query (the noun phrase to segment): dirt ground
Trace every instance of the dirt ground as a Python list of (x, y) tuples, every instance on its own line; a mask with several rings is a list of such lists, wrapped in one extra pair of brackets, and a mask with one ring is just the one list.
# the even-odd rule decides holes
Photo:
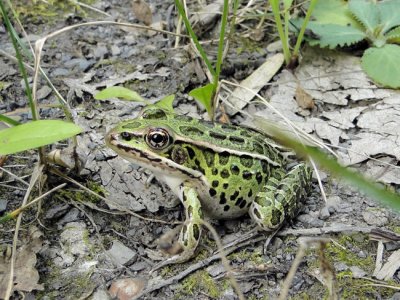
[[(105, 147), (104, 134), (120, 121), (136, 117), (143, 104), (117, 100), (95, 101), (93, 95), (106, 86), (121, 85), (133, 89), (152, 103), (167, 95), (176, 94), (175, 106), (177, 112), (199, 118), (207, 118), (207, 113), (186, 93), (208, 82), (202, 63), (183, 37), (176, 49), (174, 35), (104, 24), (80, 27), (48, 40), (42, 54), (42, 67), (54, 85), (67, 100), (76, 123), (85, 130), (78, 138), (79, 148), (85, 161), (79, 174), (60, 167), (53, 167), (105, 198), (101, 199), (83, 190), (77, 185), (45, 168), (46, 180), (42, 189), (46, 191), (62, 183), (68, 184), (24, 213), (20, 230), (14, 278), (14, 299), (133, 299), (133, 295), (142, 299), (238, 299), (226, 269), (218, 258), (216, 243), (211, 233), (204, 234), (196, 257), (186, 263), (174, 265), (150, 272), (159, 259), (157, 239), (182, 222), (182, 210), (178, 200), (166, 186), (151, 178), (150, 172), (127, 162)], [(281, 292), (283, 282), (295, 260), (300, 245), (307, 246), (289, 289), (290, 299), (328, 299), (329, 291), (326, 285), (332, 284), (342, 299), (400, 299), (400, 219), (399, 214), (388, 209), (344, 183), (319, 169), (327, 200), (323, 199), (315, 177), (312, 190), (296, 220), (287, 223), (271, 240), (267, 233), (253, 231), (255, 227), (248, 216), (237, 220), (212, 222), (226, 249), (231, 271), (246, 299), (276, 299)], [(332, 147), (342, 162), (398, 192), (400, 184), (400, 95), (399, 91), (377, 87), (361, 70), (359, 57), (351, 52), (328, 51), (304, 46), (299, 67), (292, 72), (282, 68), (260, 92), (272, 105), (297, 126)], [(30, 43), (56, 30), (70, 25), (97, 20), (128, 22), (139, 24), (147, 23), (146, 14), (135, 13), (130, 0), (91, 1), (92, 8), (55, 4), (51, 10), (44, 4), (30, 7), (22, 1), (14, 1)], [(259, 20), (248, 18), (238, 25), (223, 65), (221, 78), (239, 83), (266, 61), (281, 51), (274, 28), (266, 25), (261, 36), (253, 30)], [(22, 122), (31, 120), (22, 80), (15, 62), (3, 53), (15, 54), (4, 26), (0, 24), (0, 114), (13, 112)], [(38, 158), (36, 151), (29, 151), (10, 156), (0, 171), (0, 215), (20, 206)], [(11, 246), (15, 227), (14, 220), (0, 224), (0, 298), (4, 297), (8, 277)], [(172, 1), (147, 1), (151, 9), (153, 27), (162, 25), (165, 30), (174, 31), (177, 18)], [(42, 77), (38, 90), (41, 119), (65, 118), (54, 93)], [(231, 116), (232, 123), (255, 126), (250, 116), (265, 118), (273, 122), (282, 122), (281, 117), (262, 104), (251, 102), (239, 113)], [(203, 41), (218, 38), (218, 21), (207, 28), (197, 27)], [(313, 108), (301, 108), (300, 91), (304, 91), (314, 104)], [(217, 42), (207, 44), (206, 51), (214, 59)], [(326, 283), (327, 274), (335, 274), (335, 281)], [(66, 141), (50, 147), (61, 149), (67, 146)], [(40, 193), (36, 186), (32, 192), (32, 199)], [(16, 179), (7, 172), (15, 174), (24, 181)]]

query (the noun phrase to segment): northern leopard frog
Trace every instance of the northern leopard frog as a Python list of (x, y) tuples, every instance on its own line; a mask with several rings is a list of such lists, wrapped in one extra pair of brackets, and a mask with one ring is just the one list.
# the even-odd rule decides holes
[(177, 115), (153, 106), (144, 109), (138, 118), (122, 122), (109, 132), (106, 137), (106, 144), (123, 158), (153, 171), (157, 178), (165, 182), (180, 199), (185, 209), (186, 221), (181, 229), (179, 240), (183, 252), (168, 259), (164, 264), (187, 261), (194, 253), (201, 235), (201, 220), (204, 215), (217, 219), (227, 219), (239, 217), (248, 212), (253, 220), (264, 230), (270, 231), (279, 227), (286, 218), (291, 218), (296, 214), (300, 199), (306, 196), (311, 184), (311, 169), (302, 163), (287, 169), (287, 162), (277, 144), (266, 136), (254, 130), (237, 126), (208, 122), (181, 115)]

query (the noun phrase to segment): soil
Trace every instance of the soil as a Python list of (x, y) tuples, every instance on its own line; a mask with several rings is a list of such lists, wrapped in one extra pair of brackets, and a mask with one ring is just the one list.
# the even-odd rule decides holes
[[(190, 90), (208, 83), (205, 68), (185, 37), (175, 49), (175, 36), (108, 24), (79, 27), (48, 40), (43, 49), (41, 66), (54, 85), (68, 102), (75, 122), (85, 130), (78, 137), (78, 150), (84, 166), (77, 172), (55, 165), (44, 169), (44, 185), (33, 189), (32, 198), (63, 183), (67, 185), (24, 212), (17, 247), (13, 299), (134, 299), (239, 299), (228, 277), (235, 277), (241, 291), (247, 299), (275, 299), (282, 293), (283, 283), (301, 246), (305, 246), (305, 254), (288, 288), (290, 299), (328, 299), (330, 283), (342, 299), (399, 299), (398, 289), (400, 282), (399, 266), (391, 271), (385, 269), (400, 251), (400, 214), (382, 206), (341, 181), (319, 171), (328, 201), (323, 200), (315, 175), (312, 191), (295, 220), (289, 222), (273, 237), (263, 232), (254, 232), (255, 226), (248, 217), (229, 221), (211, 221), (223, 244), (232, 243), (227, 250), (231, 276), (218, 258), (211, 259), (218, 249), (213, 235), (207, 230), (202, 239), (196, 257), (185, 263), (173, 265), (151, 272), (152, 267), (160, 260), (160, 238), (183, 221), (182, 209), (178, 200), (167, 187), (153, 178), (150, 172), (127, 162), (105, 147), (104, 134), (121, 120), (135, 118), (144, 103), (117, 100), (97, 101), (93, 94), (107, 86), (122, 85), (135, 91), (152, 103), (170, 94), (177, 95), (174, 104), (176, 112), (199, 118), (208, 118), (206, 111), (187, 94)], [(394, 128), (399, 128), (400, 92), (376, 86), (360, 69), (359, 57), (346, 53), (310, 48), (304, 46), (299, 66), (292, 73), (283, 67), (259, 93), (284, 115), (306, 132), (338, 149), (338, 154), (342, 162), (387, 185), (390, 190), (399, 191), (399, 134)], [(147, 23), (146, 14), (134, 13), (131, 1), (115, 0), (111, 1), (91, 1), (90, 5), (108, 14), (104, 15), (82, 6), (67, 5), (57, 1), (51, 9), (42, 4), (32, 7), (22, 1), (14, 2), (30, 42), (69, 25), (102, 20), (127, 22), (138, 24)], [(238, 26), (223, 64), (221, 79), (240, 81), (247, 77), (266, 60), (281, 51), (273, 27), (266, 25), (260, 37), (260, 31), (253, 31), (259, 20), (246, 19)], [(23, 84), (16, 62), (0, 53), (0, 113), (16, 117), (22, 122), (32, 121)], [(0, 169), (0, 215), (20, 207), (28, 186)], [(37, 151), (32, 150), (8, 157), (1, 167), (28, 182), (38, 161)], [(15, 221), (0, 223), (2, 253), (0, 261), (0, 299), (5, 295)], [(38, 89), (39, 116), (44, 119), (65, 118), (55, 94), (41, 77)], [(162, 21), (165, 30), (174, 31), (177, 18), (172, 1), (147, 1), (151, 9), (153, 27)], [(282, 119), (263, 105), (253, 102), (237, 114), (231, 115), (231, 123), (255, 126), (249, 115), (278, 122)], [(218, 38), (217, 22), (197, 29), (202, 41)], [(0, 50), (15, 55), (4, 25), (0, 25)], [(302, 108), (298, 101), (300, 88), (313, 104), (313, 108)], [(105, 197), (100, 199), (59, 175), (67, 175), (80, 184)], [(214, 59), (218, 43), (205, 43), (206, 52)], [(68, 142), (49, 146), (46, 150), (67, 149)], [(217, 115), (224, 117), (223, 102)], [(33, 73), (28, 68), (31, 84)], [(368, 159), (363, 153), (379, 160)], [(336, 278), (329, 283), (329, 276)]]

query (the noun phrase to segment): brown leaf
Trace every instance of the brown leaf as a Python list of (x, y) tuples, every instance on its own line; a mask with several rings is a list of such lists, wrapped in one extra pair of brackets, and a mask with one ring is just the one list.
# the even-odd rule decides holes
[[(17, 250), (17, 254), (14, 269), (14, 273), (13, 290), (28, 292), (35, 290), (42, 290), (44, 289), (42, 284), (38, 284), (39, 278), (39, 274), (35, 267), (37, 259), (36, 258), (36, 253), (41, 249), (42, 243), (41, 239), (42, 233), (35, 227), (30, 228), (30, 235), (26, 240), (22, 242), (23, 246)], [(9, 279), (10, 269), (10, 261), (9, 257), (2, 256), (0, 259), (0, 299), (4, 299)]]
[(150, 6), (143, 0), (132, 0), (132, 9), (137, 19), (141, 22), (148, 26), (152, 25), (152, 14)]
[(312, 109), (314, 106), (314, 101), (310, 94), (309, 94), (302, 88), (298, 85), (296, 89), (295, 96), (295, 98), (299, 106), (304, 109)]

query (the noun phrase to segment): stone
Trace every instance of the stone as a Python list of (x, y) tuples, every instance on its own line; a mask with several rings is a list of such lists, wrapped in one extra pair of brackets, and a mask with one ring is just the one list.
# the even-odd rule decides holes
[(119, 241), (118, 240), (114, 240), (112, 246), (108, 251), (107, 249), (107, 253), (115, 265), (118, 267), (125, 264), (131, 260), (137, 257), (137, 253), (129, 248), (127, 247)]
[(374, 208), (370, 207), (372, 208), (367, 208), (362, 214), (362, 216), (365, 222), (370, 225), (377, 226), (385, 226), (389, 221), (387, 215), (387, 213), (382, 209), (378, 208)]

